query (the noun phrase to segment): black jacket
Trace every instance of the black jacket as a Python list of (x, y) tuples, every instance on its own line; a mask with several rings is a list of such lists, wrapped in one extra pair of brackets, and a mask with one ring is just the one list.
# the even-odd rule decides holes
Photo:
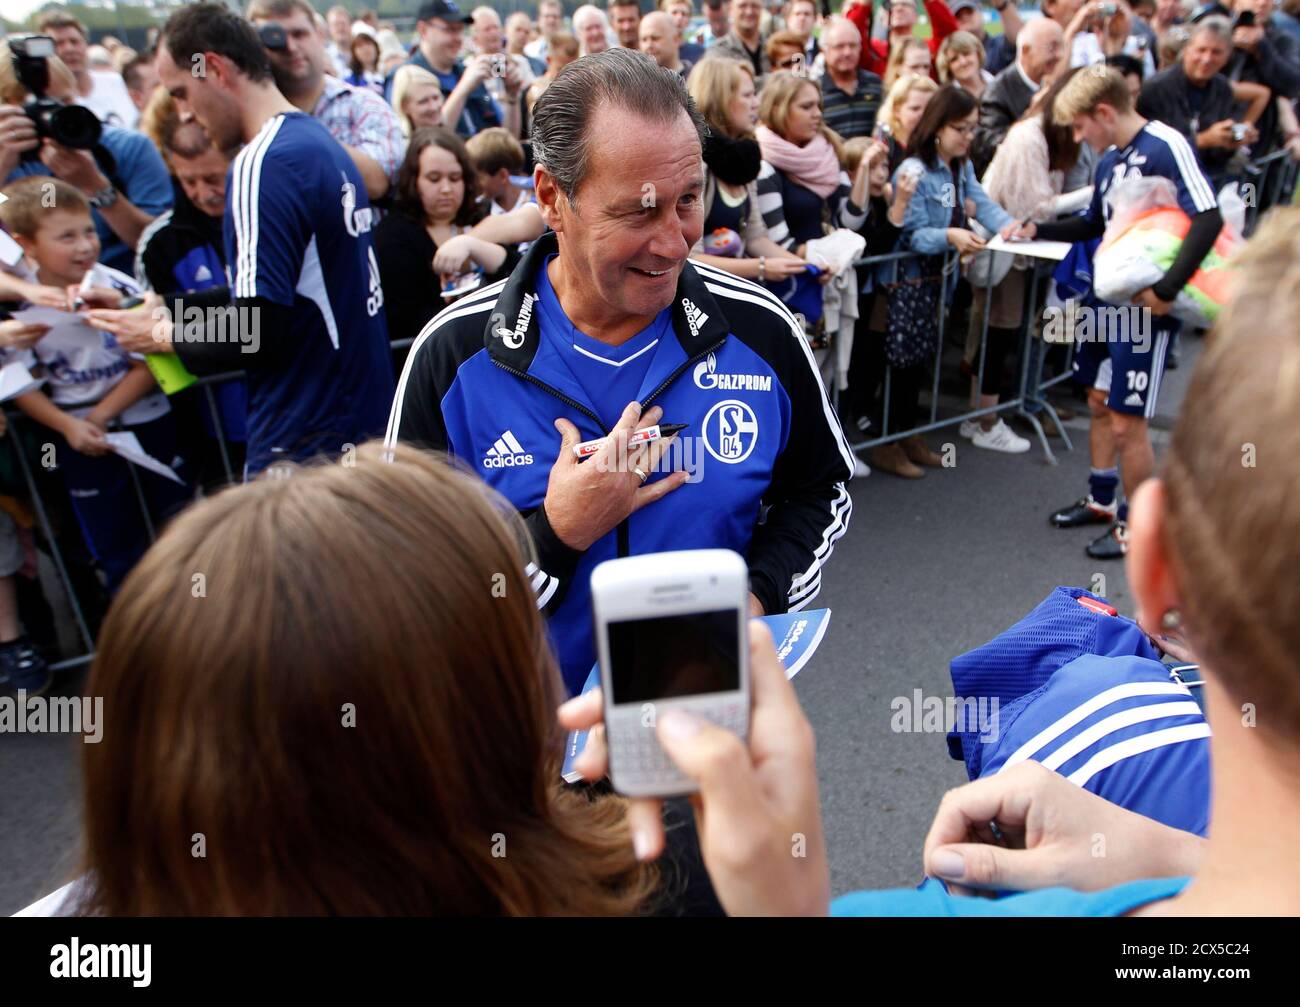
[(1182, 64), (1178, 62), (1154, 75), (1144, 83), (1137, 104), (1137, 111), (1146, 118), (1166, 123), (1186, 137), (1212, 178), (1221, 175), (1234, 153), (1234, 149), (1219, 147), (1202, 149), (1196, 146), (1196, 133), (1224, 119), (1235, 119), (1240, 111), (1240, 103), (1234, 98), (1230, 81), (1221, 74), (1217, 74), (1207, 83), (1201, 108), (1195, 117), (1188, 96), (1192, 85), (1185, 73)]
[(561, 442), (553, 420), (564, 416), (586, 440), (609, 432), (563, 359), (563, 344), (541, 334), (542, 310), (536, 306), (537, 277), (545, 258), (558, 250), (554, 233), (534, 243), (508, 280), (467, 296), (434, 319), (418, 337), (398, 386), (387, 437), (448, 452), (500, 492), (524, 515), (537, 552), (528, 572), (551, 631), (569, 690), (578, 692), (594, 662), (589, 589), (590, 571), (601, 559), (688, 548), (730, 548), (747, 556), (751, 589), (770, 615), (804, 607), (818, 594), (822, 568), (847, 526), (852, 504), (845, 484), (852, 475), (852, 456), (827, 398), (800, 323), (764, 288), (690, 259), (682, 268), (671, 306), (671, 329), (655, 345), (639, 394), (643, 408), (662, 404), (665, 422), (686, 424), (673, 467), (693, 473), (691, 481), (633, 514), (582, 553), (560, 541), (542, 504)]
[[(1272, 89), (1274, 98), (1281, 97), (1295, 99), (1300, 96), (1300, 46), (1284, 31), (1270, 21), (1264, 25), (1264, 37), (1260, 40), (1254, 53), (1235, 48), (1223, 72), (1230, 80), (1262, 83)], [(1279, 144), (1280, 132), (1275, 102), (1271, 101), (1256, 124), (1261, 138), (1252, 153), (1257, 156), (1270, 152)]]
[(1026, 83), (1019, 70), (1017, 62), (1013, 61), (994, 78), (985, 91), (979, 105), (979, 119), (969, 154), (977, 177), (982, 176), (993, 157), (997, 147), (1005, 137), (1010, 128), (1028, 109), (1035, 93)]
[[(427, 323), (449, 304), (441, 296), (439, 277), (432, 272), (432, 262), (438, 247), (423, 225), (401, 209), (395, 209), (384, 216), (374, 232), (374, 247), (384, 294), (384, 306), (390, 340), (413, 339)], [(491, 283), (509, 274), (519, 260), (519, 253), (511, 246), (499, 270), (484, 277), (484, 283)]]
[(226, 286), (223, 217), (213, 217), (196, 208), (174, 181), (175, 201), (172, 209), (159, 216), (143, 231), (137, 244), (134, 269), (136, 280), (144, 287), (165, 295), (192, 292)]

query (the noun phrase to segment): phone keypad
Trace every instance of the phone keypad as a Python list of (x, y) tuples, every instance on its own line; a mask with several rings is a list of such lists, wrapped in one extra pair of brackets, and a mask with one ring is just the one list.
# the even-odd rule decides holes
[[(625, 714), (621, 728), (607, 733), (611, 764), (618, 779), (624, 786), (642, 784), (657, 786), (667, 789), (695, 789), (689, 779), (677, 767), (659, 743), (654, 727), (644, 727), (639, 713)], [(691, 712), (743, 738), (747, 735), (748, 711), (742, 699)]]

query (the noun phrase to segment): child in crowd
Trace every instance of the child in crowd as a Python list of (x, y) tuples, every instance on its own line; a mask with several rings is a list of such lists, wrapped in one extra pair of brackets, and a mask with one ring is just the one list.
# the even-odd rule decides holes
[[(71, 310), (33, 306), (14, 312), (16, 320), (49, 324), (49, 331), (18, 358), (46, 381), (48, 390), (30, 390), (14, 400), (18, 408), (54, 433), (52, 462), (62, 476), (87, 545), (104, 575), (111, 594), (149, 544), (148, 528), (136, 504), (127, 462), (115, 455), (106, 434), (111, 423), (135, 433), (144, 451), (178, 472), (182, 485), (143, 469), (137, 474), (154, 522), (182, 508), (190, 497), (167, 400), (142, 359), (133, 359), (109, 336), (93, 328)], [(0, 205), (0, 222), (21, 246), (43, 287), (65, 288), (70, 309), (83, 289), (100, 304), (135, 295), (139, 288), (131, 278), (96, 261), (101, 248), (86, 198), (76, 188), (55, 179), (31, 176), (4, 189), (7, 201)]]
[(520, 141), (503, 128), (492, 127), (475, 134), (465, 142), (475, 168), (481, 195), (488, 204), (491, 215), (508, 213), (532, 199), (532, 192), (514, 181), (523, 175), (525, 164), (524, 151)]
[[(887, 364), (885, 353), (887, 299), (881, 286), (892, 274), (888, 267), (860, 266), (858, 270), (859, 288), (859, 319), (850, 362), (848, 396), (842, 401), (843, 417), (851, 442), (864, 442), (876, 416), (876, 431), (883, 429), (883, 385)], [(855, 174), (863, 157), (869, 159), (868, 221), (861, 231), (867, 238), (864, 256), (879, 256), (895, 251), (904, 217), (917, 183), (914, 175), (901, 176), (896, 191), (890, 182), (890, 150), (882, 141), (859, 136), (845, 142), (846, 170)], [(937, 457), (917, 435), (898, 442), (878, 446), (871, 451), (870, 463), (894, 474), (916, 479), (924, 474), (921, 464), (933, 464)], [(891, 403), (891, 431), (907, 423), (896, 398)]]

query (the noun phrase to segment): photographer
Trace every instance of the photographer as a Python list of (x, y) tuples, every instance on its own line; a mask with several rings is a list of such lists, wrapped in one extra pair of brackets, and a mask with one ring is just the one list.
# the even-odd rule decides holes
[(91, 110), (102, 123), (128, 129), (136, 128), (139, 117), (137, 106), (132, 100), (123, 76), (110, 70), (90, 70), (87, 64), (88, 38), (86, 27), (77, 18), (55, 9), (43, 15), (37, 23), (37, 32), (54, 40), (57, 55), (75, 77), (75, 102)]
[[(1224, 74), (1231, 80), (1259, 83), (1270, 88), (1277, 99), (1292, 100), (1300, 96), (1300, 48), (1293, 39), (1273, 23), (1271, 18), (1272, 0), (1233, 0), (1231, 7), (1234, 16), (1232, 32), (1233, 52)], [(1261, 140), (1254, 152), (1258, 154), (1267, 153), (1276, 147), (1281, 138), (1276, 103), (1270, 102), (1257, 124)]]
[(262, 36), (278, 88), (294, 106), (317, 119), (346, 150), (365, 182), (367, 194), (373, 202), (384, 197), (396, 178), (406, 143), (395, 113), (382, 98), (365, 88), (353, 87), (325, 73), (328, 58), (323, 39), (314, 22), (312, 8), (303, 0), (251, 0), (246, 15), (261, 34), (266, 27), (273, 30)]
[(1142, 62), (1144, 80), (1156, 72), (1155, 55), (1146, 35), (1130, 31), (1136, 19), (1125, 0), (1091, 0), (1080, 7), (1064, 30), (1066, 50), (1071, 67), (1088, 66), (1105, 62), (1106, 57), (1122, 53), (1135, 57)]
[(145, 228), (172, 205), (172, 190), (165, 165), (153, 144), (141, 134), (112, 126), (103, 126), (94, 153), (87, 149), (77, 149), (43, 136), (22, 107), (34, 97), (30, 83), (19, 78), (19, 64), (33, 69), (43, 62), (48, 84), (44, 89), (46, 97), (65, 104), (75, 99), (75, 81), (71, 73), (58, 57), (16, 59), (15, 48), (28, 46), (35, 37), (0, 43), (0, 184), (31, 175), (54, 176), (76, 187), (89, 199), (102, 249), (100, 261), (120, 271), (131, 273), (135, 245)]
[[(454, 105), (463, 109), (454, 122), (449, 115), (444, 115), (444, 123), (465, 138), (492, 126), (503, 126), (516, 136), (520, 136), (520, 112), (518, 99), (522, 88), (522, 79), (512, 61), (503, 54), (478, 54), (465, 63), (459, 59), (465, 25), (470, 21), (451, 0), (431, 0), (420, 5), (416, 25), (420, 43), (408, 62), (434, 74), (438, 79), (448, 106)], [(489, 94), (486, 83), (499, 69), (504, 78), (506, 102), (502, 107)], [(386, 94), (391, 98), (391, 75), (386, 85)]]
[(1238, 149), (1258, 140), (1258, 134), (1250, 122), (1261, 114), (1268, 96), (1261, 90), (1262, 101), (1253, 102), (1250, 111), (1243, 115), (1232, 85), (1221, 73), (1232, 51), (1231, 27), (1226, 19), (1212, 16), (1192, 26), (1191, 35), (1178, 63), (1158, 73), (1144, 84), (1137, 102), (1138, 112), (1145, 117), (1163, 122), (1178, 130), (1195, 146), (1216, 190), (1227, 181), (1233, 159)]

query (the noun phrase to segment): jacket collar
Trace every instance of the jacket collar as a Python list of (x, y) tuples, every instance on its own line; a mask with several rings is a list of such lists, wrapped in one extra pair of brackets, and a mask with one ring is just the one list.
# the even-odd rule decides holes
[[(528, 373), (540, 344), (540, 318), (536, 308), (538, 272), (547, 257), (558, 251), (556, 234), (548, 232), (532, 244), (497, 296), (496, 306), (484, 328), (484, 345), (490, 357), (516, 371)], [(672, 306), (672, 329), (688, 360), (726, 338), (730, 325), (702, 278), (688, 259), (682, 270)]]

